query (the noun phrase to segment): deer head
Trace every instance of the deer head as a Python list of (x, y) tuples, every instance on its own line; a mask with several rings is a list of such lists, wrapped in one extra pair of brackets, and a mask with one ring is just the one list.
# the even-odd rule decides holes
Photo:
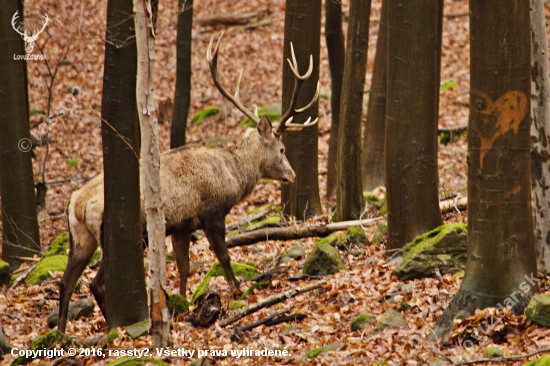
[(17, 33), (21, 35), (26, 44), (25, 49), (28, 54), (32, 53), (38, 36), (45, 28), (49, 20), (48, 15), (44, 13), (45, 21), (41, 29), (39, 30), (34, 30), (31, 36), (28, 35), (26, 30), (23, 32), (20, 31), (18, 26), (15, 25), (16, 20), (19, 16), (17, 10), (12, 18), (11, 23), (12, 27)]
[(296, 131), (314, 125), (318, 122), (318, 118), (311, 122), (311, 117), (303, 124), (297, 124), (291, 122), (295, 115), (308, 109), (318, 99), (319, 87), (319, 83), (317, 83), (317, 90), (312, 100), (305, 106), (301, 108), (296, 108), (296, 103), (301, 86), (305, 80), (311, 76), (313, 67), (313, 60), (311, 55), (308, 71), (303, 75), (299, 74), (294, 50), (291, 43), (292, 61), (288, 60), (291, 70), (295, 77), (295, 83), (290, 105), (283, 115), (279, 123), (274, 128), (269, 118), (265, 114), (260, 118), (253, 112), (248, 109), (240, 102), (239, 95), (239, 89), (242, 76), (242, 68), (239, 74), (235, 94), (231, 95), (221, 84), (218, 79), (217, 67), (218, 53), (220, 43), (223, 33), (218, 40), (213, 53), (212, 50), (214, 36), (211, 37), (207, 52), (207, 59), (210, 67), (211, 75), (215, 85), (222, 95), (240, 110), (245, 115), (257, 124), (257, 131), (265, 147), (264, 157), (261, 169), (263, 178), (275, 179), (279, 179), (285, 182), (293, 182), (295, 178), (295, 174), (290, 165), (284, 153), (285, 148), (280, 138), (283, 131)]

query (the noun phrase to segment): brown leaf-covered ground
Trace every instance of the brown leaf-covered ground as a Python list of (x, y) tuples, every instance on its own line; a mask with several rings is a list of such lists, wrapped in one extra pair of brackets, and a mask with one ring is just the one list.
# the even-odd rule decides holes
[[(295, 306), (293, 312), (307, 315), (291, 332), (281, 332), (290, 325), (261, 326), (245, 333), (240, 343), (230, 340), (233, 330), (215, 325), (207, 329), (191, 327), (183, 316), (173, 319), (172, 335), (175, 349), (219, 351), (272, 349), (286, 346), (291, 355), (283, 357), (208, 357), (217, 364), (265, 365), (270, 364), (364, 365), (382, 361), (392, 364), (418, 365), (437, 359), (460, 361), (480, 358), (487, 346), (495, 344), (502, 348), (505, 356), (521, 354), (549, 346), (548, 330), (529, 324), (524, 317), (506, 316), (487, 336), (478, 330), (486, 313), (479, 314), (459, 324), (450, 345), (426, 342), (425, 338), (460, 285), (461, 277), (444, 276), (442, 280), (428, 279), (403, 283), (392, 276), (393, 266), (385, 263), (385, 247), (373, 245), (365, 248), (356, 256), (343, 253), (347, 270), (330, 277), (320, 291), (303, 294), (282, 304), (246, 317), (238, 322), (239, 326), (259, 320), (291, 304)], [(99, 117), (101, 100), (106, 4), (98, 1), (63, 2), (47, 1), (26, 1), (26, 28), (39, 27), (44, 11), (50, 16), (50, 22), (37, 41), (42, 45), (50, 66), (55, 67), (68, 49), (66, 58), (60, 66), (53, 90), (52, 110), (65, 103), (70, 111), (51, 126), (49, 155), (45, 164), (45, 175), (49, 188), (46, 208), (39, 212), (41, 239), (44, 249), (58, 235), (67, 229), (65, 211), (71, 192), (102, 170), (100, 123)], [(243, 13), (265, 9), (246, 26), (195, 26), (193, 32), (193, 80), (191, 115), (209, 106), (222, 106), (222, 113), (199, 126), (191, 126), (187, 135), (190, 142), (204, 144), (214, 137), (226, 136), (230, 145), (244, 133), (244, 127), (237, 127), (242, 115), (225, 100), (213, 86), (205, 58), (206, 48), (211, 35), (225, 32), (219, 65), (225, 86), (234, 85), (239, 68), (245, 69), (241, 90), (241, 100), (250, 107), (280, 102), (284, 13), (285, 0), (240, 0), (236, 1), (204, 0), (195, 2), (194, 10), (195, 19), (217, 14)], [(459, 85), (441, 94), (439, 125), (443, 127), (461, 126), (468, 122), (469, 58), (468, 9), (466, 0), (447, 0), (445, 4), (442, 71), (442, 82), (452, 81)], [(0, 297), (0, 312), (6, 336), (14, 347), (25, 349), (35, 337), (49, 331), (45, 318), (57, 305), (59, 273), (53, 273), (53, 277), (40, 286), (21, 285), (12, 290), (4, 288)], [(177, 0), (160, 1), (156, 43), (157, 50), (156, 95), (159, 103), (173, 97), (175, 84)], [(441, 196), (461, 191), (465, 195), (466, 173), (466, 139), (462, 137), (452, 144), (440, 146), (439, 163)], [(408, 327), (391, 328), (369, 337), (373, 325), (369, 324), (360, 331), (350, 331), (350, 322), (358, 313), (371, 313), (378, 317), (389, 309), (397, 309), (406, 302), (411, 306), (404, 312)], [(270, 241), (231, 250), (232, 260), (258, 262), (269, 257), (275, 258), (298, 243), (311, 249), (314, 239), (290, 241)], [(34, 109), (48, 109), (46, 83), (50, 83), (45, 62), (31, 60), (28, 64), (30, 105)], [(246, 201), (236, 206), (228, 217), (228, 223), (242, 218), (247, 211), (260, 205), (279, 202), (279, 182), (260, 185)], [(289, 282), (288, 278), (300, 270), (302, 260), (289, 263), (287, 272), (274, 277), (268, 288), (258, 291), (246, 301), (250, 303), (309, 281)], [(67, 330), (70, 335), (80, 338), (106, 333), (106, 324), (97, 307), (94, 316), (70, 322)], [(319, 171), (325, 173), (330, 123), (328, 98), (320, 100), (320, 138)], [(367, 85), (369, 89), (380, 14), (380, 1), (376, 0), (372, 6)], [(112, 349), (144, 349), (151, 346), (151, 336), (145, 336), (133, 341), (127, 336), (123, 336), (108, 347)], [(215, 260), (206, 240), (202, 239), (192, 247), (191, 261), (209, 264)], [(321, 66), (321, 91), (330, 91), (326, 43), (322, 36)], [(46, 147), (37, 147), (34, 163), (36, 181), (41, 181)], [(87, 268), (75, 298), (89, 294), (88, 286), (96, 272)], [(178, 283), (176, 265), (171, 262), (168, 266), (168, 289), (177, 293)], [(337, 350), (325, 351), (312, 360), (304, 357), (308, 350), (338, 342)], [(224, 279), (219, 277), (211, 283), (223, 295), (222, 303), (227, 306), (230, 291)], [(169, 124), (160, 125), (161, 151), (167, 150), (169, 145)], [(68, 92), (76, 85), (81, 89), (77, 107), (70, 107)], [(77, 358), (79, 364), (103, 364), (106, 359), (83, 355)], [(205, 272), (193, 270), (188, 283), (192, 289), (200, 282)], [(479, 341), (466, 347), (460, 346), (467, 334), (479, 334)], [(33, 131), (39, 135), (42, 114), (31, 117)], [(188, 357), (171, 357), (163, 360), (179, 365), (189, 364)], [(451, 221), (466, 221), (466, 213), (448, 214), (445, 219)], [(326, 188), (326, 175), (320, 174), (322, 201)], [(339, 301), (342, 294), (350, 294), (354, 302)], [(262, 271), (274, 267), (273, 261), (258, 266)], [(51, 364), (55, 360), (36, 360), (32, 364)], [(3, 362), (7, 364), (14, 358), (7, 354)]]

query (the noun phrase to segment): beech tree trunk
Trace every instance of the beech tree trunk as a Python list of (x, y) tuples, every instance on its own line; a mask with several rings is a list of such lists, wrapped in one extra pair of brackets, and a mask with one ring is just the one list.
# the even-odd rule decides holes
[(535, 245), (537, 252), (537, 263), (538, 271), (545, 274), (550, 274), (550, 196), (547, 191), (550, 180), (550, 171), (548, 167), (550, 156), (550, 150), (548, 138), (550, 133), (549, 86), (548, 47), (544, 6), (544, 0), (531, 0), (531, 35), (532, 39), (531, 52), (532, 77), (531, 82), (531, 115), (532, 119), (531, 130), (531, 162), (532, 200), (534, 223)]
[(387, 93), (387, 70), (388, 66), (387, 51), (387, 16), (388, 0), (382, 0), (381, 13), (373, 72), (368, 105), (366, 121), (364, 131), (362, 151), (362, 179), (363, 189), (367, 191), (372, 191), (376, 187), (385, 185), (385, 136)]
[(18, 2), (14, 0), (8, 0), (0, 2), (0, 71), (0, 137), (0, 185), (2, 224), (2, 258), (14, 268), (20, 265), (21, 261), (17, 257), (31, 256), (41, 252), (33, 171), (32, 167), (29, 116), (26, 76), (26, 61), (20, 60), (14, 60), (14, 55), (26, 55), (22, 37), (14, 31), (11, 25), (11, 18), (18, 10)]
[(468, 132), (468, 258), (464, 279), (460, 288), (434, 329), (436, 335), (446, 339), (451, 328), (453, 319), (459, 313), (463, 317), (473, 313), (476, 308), (496, 307), (500, 309), (510, 307), (516, 315), (522, 313), (532, 295), (538, 292), (531, 199), (530, 164), (530, 150), (531, 126), (529, 104), (531, 83), (530, 8), (529, 2), (517, 0), (470, 0), (471, 76), (470, 113)]
[(339, 221), (358, 219), (364, 207), (361, 168), (361, 128), (363, 97), (366, 70), (370, 17), (371, 0), (350, 0), (350, 16), (348, 30), (347, 49), (345, 61), (338, 139), (338, 162), (337, 175), (338, 179), (337, 202), (337, 213)]
[[(285, 16), (283, 76), (282, 111), (288, 107), (294, 86), (294, 77), (286, 60), (291, 58), (290, 45), (291, 41), (294, 46), (299, 72), (303, 73), (308, 69), (310, 57), (313, 54), (313, 71), (311, 77), (305, 82), (301, 88), (296, 107), (301, 107), (310, 102), (315, 93), (319, 76), (320, 40), (321, 12), (321, 0), (288, 0), (286, 4)], [(302, 219), (322, 213), (319, 193), (318, 172), (318, 125), (295, 132), (283, 133), (283, 141), (286, 148), (286, 155), (296, 174), (296, 181), (291, 184), (287, 184), (282, 187), (282, 202), (285, 214)], [(294, 117), (292, 123), (303, 123), (310, 115), (313, 121), (318, 115), (318, 101), (306, 111)]]
[(104, 172), (104, 199), (103, 242), (104, 255), (102, 265), (105, 271), (105, 295), (106, 319), (110, 329), (132, 324), (148, 318), (147, 296), (144, 276), (143, 251), (140, 206), (139, 165), (139, 126), (135, 95), (137, 66), (137, 54), (135, 42), (126, 42), (135, 35), (133, 18), (128, 16), (133, 10), (132, 0), (109, 0), (107, 7), (107, 23), (101, 117), (102, 121), (103, 158)]
[(150, 300), (151, 331), (153, 336), (153, 347), (167, 347), (170, 343), (170, 329), (169, 325), (170, 317), (166, 304), (165, 280), (166, 276), (165, 219), (162, 207), (161, 189), (159, 171), (160, 163), (159, 154), (158, 125), (154, 95), (154, 76), (155, 56), (151, 4), (150, 0), (134, 0), (134, 6), (138, 62), (137, 83), (136, 91), (138, 112), (141, 130), (141, 189), (146, 215), (149, 250), (148, 248), (149, 268), (148, 284)]
[(186, 134), (187, 122), (191, 98), (191, 60), (192, 38), (193, 14), (193, 0), (179, 0), (179, 9), (177, 31), (177, 51), (176, 84), (174, 100), (170, 139), (170, 148), (174, 148), (185, 145), (186, 140)]
[(388, 249), (396, 249), (411, 241), (417, 236), (443, 224), (438, 205), (437, 128), (438, 116), (439, 84), (439, 64), (438, 53), (440, 21), (439, 0), (417, 1), (388, 0), (388, 93), (386, 129), (386, 180), (388, 211)]
[(337, 149), (342, 85), (344, 69), (345, 51), (345, 40), (342, 28), (342, 8), (340, 0), (327, 0), (325, 6), (325, 35), (327, 47), (331, 80), (331, 125), (329, 143), (327, 171), (327, 202), (334, 202), (337, 186)]

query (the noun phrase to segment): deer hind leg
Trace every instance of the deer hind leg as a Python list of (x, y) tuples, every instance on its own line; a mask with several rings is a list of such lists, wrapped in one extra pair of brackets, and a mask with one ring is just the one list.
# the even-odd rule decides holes
[(76, 243), (73, 242), (73, 232), (69, 233), (70, 247), (67, 267), (59, 285), (59, 294), (60, 296), (58, 330), (65, 332), (69, 306), (71, 297), (74, 291), (76, 284), (82, 273), (98, 246), (95, 238), (89, 230), (83, 224), (79, 223), (75, 227), (74, 233), (78, 234)]
[(106, 313), (105, 300), (105, 292), (104, 269), (104, 265), (105, 261), (103, 259), (99, 269), (94, 279), (90, 285), (90, 289), (93, 294), (100, 309), (106, 320), (107, 320), (108, 314)]
[(227, 279), (233, 290), (239, 290), (239, 283), (235, 277), (230, 264), (230, 259), (227, 247), (225, 241), (225, 226), (223, 217), (220, 219), (211, 218), (208, 220), (201, 220), (201, 225), (210, 244), (210, 247), (214, 252), (221, 264)]
[(172, 240), (174, 253), (179, 274), (180, 284), (180, 295), (186, 297), (186, 289), (187, 279), (189, 272), (190, 267), (189, 262), (189, 250), (191, 233), (187, 231), (180, 231), (172, 233)]

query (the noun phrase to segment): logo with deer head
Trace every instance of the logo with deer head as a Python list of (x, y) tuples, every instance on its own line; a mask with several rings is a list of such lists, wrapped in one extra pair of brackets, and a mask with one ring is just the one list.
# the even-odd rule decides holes
[(32, 35), (28, 35), (26, 28), (24, 32), (20, 32), (19, 26), (16, 26), (16, 20), (19, 16), (17, 10), (13, 16), (11, 22), (12, 27), (17, 33), (21, 35), (25, 43), (25, 48), (27, 55), (32, 53), (37, 39), (40, 34), (45, 28), (49, 20), (48, 15), (44, 13), (45, 22), (40, 30), (33, 30)]

